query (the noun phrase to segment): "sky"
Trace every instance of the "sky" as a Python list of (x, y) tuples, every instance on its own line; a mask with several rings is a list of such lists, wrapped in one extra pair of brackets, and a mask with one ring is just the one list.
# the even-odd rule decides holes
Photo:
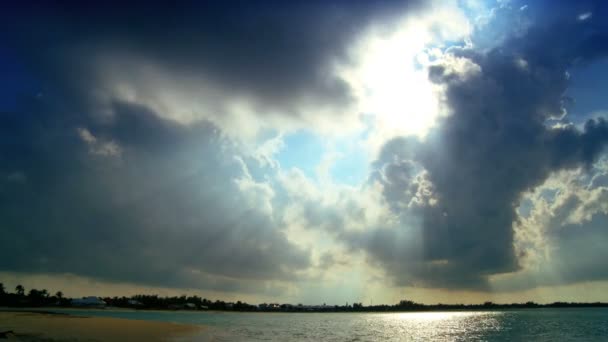
[(608, 139), (608, 20), (608, 8), (603, 1), (518, 1), (514, 0), (340, 1), (187, 1), (165, 4), (109, 1), (92, 5), (69, 1), (3, 2), (0, 18), (0, 281), (9, 289), (17, 285), (63, 291), (66, 295), (196, 294), (213, 299), (312, 304), (393, 303), (405, 298), (426, 303), (593, 301), (608, 301)]

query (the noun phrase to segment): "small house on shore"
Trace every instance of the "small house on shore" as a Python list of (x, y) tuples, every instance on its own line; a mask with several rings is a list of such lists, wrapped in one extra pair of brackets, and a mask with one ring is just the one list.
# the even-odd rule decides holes
[(94, 296), (89, 296), (87, 297), (72, 299), (71, 302), (72, 306), (83, 307), (105, 308), (107, 304), (106, 303), (106, 302), (99, 298)]

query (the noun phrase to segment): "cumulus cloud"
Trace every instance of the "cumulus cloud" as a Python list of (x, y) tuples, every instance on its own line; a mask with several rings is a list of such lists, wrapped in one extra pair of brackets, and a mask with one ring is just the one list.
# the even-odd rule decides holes
[[(264, 181), (252, 178), (234, 145), (220, 135), (216, 127), (204, 121), (190, 127), (163, 119), (140, 104), (114, 103), (114, 121), (101, 123), (82, 117), (76, 119), (63, 116), (49, 104), (36, 100), (36, 108), (3, 114), (0, 173), (10, 175), (19, 169), (19, 183), (14, 176), (3, 179), (0, 194), (3, 239), (0, 247), (3, 270), (51, 273), (72, 273), (99, 279), (173, 287), (191, 287), (229, 291), (263, 291), (276, 287), (272, 281), (291, 281), (297, 278), (297, 272), (310, 266), (309, 252), (290, 243), (272, 214), (272, 191)], [(111, 141), (115, 149), (103, 148), (102, 141)]]
[(489, 289), (488, 276), (519, 271), (521, 257), (514, 248), (514, 225), (517, 221), (516, 209), (523, 193), (538, 186), (554, 171), (593, 165), (608, 141), (608, 123), (602, 118), (587, 121), (581, 131), (570, 125), (550, 127), (546, 120), (564, 118), (563, 95), (568, 85), (567, 68), (576, 63), (592, 61), (606, 45), (599, 46), (592, 52), (586, 48), (589, 37), (581, 32), (587, 30), (574, 20), (554, 23), (578, 32), (568, 34), (565, 41), (551, 40), (545, 26), (527, 28), (525, 35), (511, 35), (499, 47), (486, 50), (475, 49), (475, 40), (470, 48), (449, 48), (446, 58), (430, 68), (430, 79), (445, 87), (443, 100), (450, 113), (439, 121), (426, 140), (398, 139), (386, 144), (376, 163), (378, 176), (371, 178), (384, 186), (384, 198), (401, 218), (401, 224), (398, 228), (369, 230), (350, 242), (368, 252), (401, 285), (418, 285), (449, 288), (460, 287)]
[(0, 146), (0, 208), (3, 236), (11, 236), (0, 243), (4, 271), (70, 273), (111, 281), (124, 281), (158, 286), (187, 287), (232, 291), (264, 291), (297, 279), (311, 264), (311, 251), (288, 237), (284, 209), (287, 190), (270, 180), (280, 165), (272, 156), (282, 146), (281, 135), (262, 146), (243, 145), (241, 138), (301, 125), (321, 129), (324, 123), (344, 126), (336, 119), (346, 114), (351, 100), (350, 88), (333, 70), (336, 63), (349, 63), (348, 46), (370, 24), (379, 19), (389, 21), (421, 6), (418, 1), (365, 3), (283, 2), (272, 1), (254, 4), (209, 2), (177, 5), (149, 4), (145, 6), (120, 4), (120, 11), (110, 4), (32, 3), (9, 4), (2, 9), (1, 35), (8, 51), (22, 66), (36, 91), (35, 98), (25, 99), (15, 110), (2, 115)]
[(521, 261), (523, 266), (523, 271), (493, 279), (493, 287), (501, 291), (514, 291), (535, 286), (548, 286), (568, 284), (586, 281), (605, 280), (608, 275), (601, 263), (607, 256), (604, 246), (608, 239), (608, 187), (599, 180), (606, 176), (606, 164), (605, 159), (597, 163), (593, 170), (578, 169), (554, 173), (541, 185), (532, 191), (523, 195), (529, 209), (518, 213), (519, 217), (514, 227), (516, 232), (514, 246), (522, 255)]

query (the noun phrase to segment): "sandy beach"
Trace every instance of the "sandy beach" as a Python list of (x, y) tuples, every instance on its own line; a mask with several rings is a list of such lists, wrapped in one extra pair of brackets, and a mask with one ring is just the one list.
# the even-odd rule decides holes
[(47, 342), (62, 341), (165, 341), (186, 340), (190, 337), (200, 333), (203, 328), (199, 326), (178, 324), (166, 322), (157, 322), (138, 320), (98, 317), (82, 317), (59, 314), (53, 314), (37, 312), (0, 312), (0, 332), (13, 331), (13, 333), (6, 334), (7, 340), (20, 341), (43, 341)]

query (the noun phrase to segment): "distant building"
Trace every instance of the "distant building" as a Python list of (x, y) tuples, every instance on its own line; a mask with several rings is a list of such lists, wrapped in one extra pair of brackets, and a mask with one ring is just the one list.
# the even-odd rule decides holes
[(129, 300), (128, 301), (128, 305), (131, 306), (135, 307), (139, 307), (143, 306), (143, 302), (142, 304), (141, 302), (136, 300), (131, 299)]
[(168, 305), (168, 309), (173, 310), (196, 310), (199, 308), (198, 307), (195, 303), (191, 303), (187, 302), (189, 303), (179, 304), (172, 304)]
[(99, 298), (94, 296), (88, 296), (90, 297), (85, 297), (76, 299), (72, 299), (71, 302), (72, 306), (85, 307), (94, 307), (99, 308), (107, 306), (106, 302)]

